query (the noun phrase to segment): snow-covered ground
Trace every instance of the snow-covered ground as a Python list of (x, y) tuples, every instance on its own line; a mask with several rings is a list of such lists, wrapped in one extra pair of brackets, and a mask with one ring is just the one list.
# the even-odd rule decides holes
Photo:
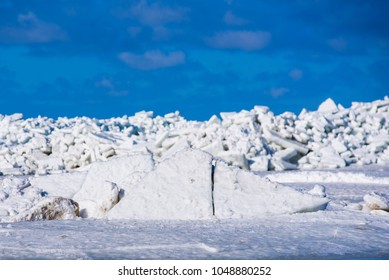
[(0, 259), (345, 259), (389, 259), (389, 98), (369, 103), (353, 103), (352, 108), (344, 108), (330, 100), (325, 101), (315, 112), (303, 111), (297, 116), (289, 112), (276, 116), (265, 107), (256, 106), (253, 110), (236, 113), (221, 113), (222, 121), (215, 116), (206, 122), (186, 121), (177, 113), (155, 118), (148, 112), (140, 112), (134, 116), (105, 120), (81, 118), (55, 120), (43, 117), (25, 120), (20, 114), (0, 117)]

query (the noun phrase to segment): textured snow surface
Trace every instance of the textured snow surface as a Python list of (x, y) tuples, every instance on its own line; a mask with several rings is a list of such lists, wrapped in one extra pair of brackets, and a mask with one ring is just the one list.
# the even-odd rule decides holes
[(42, 221), (7, 224), (0, 224), (0, 259), (197, 259), (389, 259), (389, 215), (374, 215), (361, 212), (357, 213), (350, 211), (329, 211), (325, 212), (306, 213), (240, 220), (182, 221), (87, 220)]

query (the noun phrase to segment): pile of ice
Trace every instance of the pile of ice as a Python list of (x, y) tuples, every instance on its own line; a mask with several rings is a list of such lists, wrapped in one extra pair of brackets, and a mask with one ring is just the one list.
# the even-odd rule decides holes
[(130, 117), (113, 118), (102, 120), (83, 117), (50, 119), (46, 117), (23, 119), (22, 114), (0, 115), (0, 172), (4, 174), (49, 174), (65, 172), (89, 165), (94, 162), (139, 151), (146, 150), (152, 153), (157, 161), (185, 147), (200, 149), (241, 168), (254, 171), (298, 169), (330, 169), (355, 164), (365, 165), (374, 163), (389, 164), (389, 97), (369, 103), (353, 103), (351, 108), (345, 108), (329, 99), (322, 103), (316, 111), (310, 112), (304, 109), (299, 115), (289, 112), (275, 116), (267, 107), (255, 106), (252, 110), (235, 113), (220, 113), (220, 117), (214, 116), (207, 121), (203, 122), (185, 120), (178, 112), (154, 117), (152, 112), (140, 112)]
[[(187, 121), (178, 112), (154, 117), (152, 112), (139, 112), (133, 116), (100, 120), (83, 117), (53, 119), (42, 117), (26, 119), (20, 114), (6, 116), (0, 115), (0, 176), (0, 195), (0, 222), (53, 219), (92, 218), (169, 219), (251, 218), (259, 216), (323, 210), (329, 201), (326, 197), (325, 188), (319, 185), (307, 192), (301, 192), (253, 173), (257, 171), (299, 169), (330, 169), (355, 164), (389, 164), (389, 97), (384, 99), (368, 103), (354, 103), (347, 109), (329, 99), (320, 105), (317, 111), (309, 112), (305, 109), (298, 115), (288, 112), (275, 116), (267, 107), (257, 106), (252, 110), (235, 113), (220, 113), (221, 119), (216, 116), (205, 122)], [(389, 198), (383, 194), (372, 193), (364, 196), (363, 208), (368, 211), (388, 211)]]
[(266, 178), (227, 163), (206, 152), (189, 148), (185, 148), (157, 162), (151, 153), (146, 151), (113, 158), (104, 162), (96, 162), (86, 171), (26, 178), (8, 176), (1, 182), (0, 205), (0, 222), (6, 222), (48, 219), (67, 219), (79, 216), (86, 218), (141, 219), (151, 220), (160, 219), (196, 220), (201, 219), (252, 218), (265, 215), (285, 214), (316, 211), (325, 209), (329, 201), (323, 194), (316, 191), (304, 193), (284, 185), (272, 182)]

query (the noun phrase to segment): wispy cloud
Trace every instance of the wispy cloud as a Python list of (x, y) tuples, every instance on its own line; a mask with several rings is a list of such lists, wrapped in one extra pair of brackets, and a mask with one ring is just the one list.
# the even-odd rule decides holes
[(238, 26), (247, 24), (249, 22), (246, 19), (239, 17), (234, 14), (230, 11), (229, 11), (225, 13), (223, 19), (224, 23), (228, 25), (234, 25)]
[(125, 97), (129, 95), (129, 91), (128, 89), (124, 89), (115, 83), (115, 82), (112, 78), (108, 77), (103, 77), (99, 79), (94, 83), (94, 84), (96, 88), (101, 90), (100, 92), (106, 95), (116, 97)]
[(340, 37), (341, 38), (334, 38), (327, 41), (327, 44), (333, 49), (339, 52), (345, 51), (347, 49), (347, 45), (348, 45), (346, 40)]
[(270, 43), (271, 39), (271, 35), (269, 32), (257, 31), (226, 31), (217, 33), (213, 37), (206, 38), (206, 42), (211, 46), (215, 48), (228, 49), (238, 49), (248, 51), (253, 51), (262, 49)]
[(111, 89), (115, 88), (114, 87), (110, 79), (109, 79), (105, 77), (102, 78), (102, 79), (96, 82), (95, 81), (95, 86), (98, 87), (106, 88)]
[(150, 3), (146, 0), (142, 0), (129, 7), (117, 7), (111, 13), (117, 17), (127, 19), (135, 19), (142, 27), (131, 26), (128, 30), (132, 37), (136, 37), (141, 32), (143, 27), (152, 29), (152, 39), (155, 41), (159, 41), (168, 39), (177, 33), (177, 29), (171, 27), (171, 25), (175, 23), (177, 24), (182, 22), (188, 20), (188, 15), (189, 9), (182, 7), (173, 7), (154, 2), (155, 3)]
[(4, 27), (0, 29), (0, 41), (4, 43), (46, 43), (54, 41), (65, 41), (68, 37), (67, 33), (60, 27), (58, 25), (40, 20), (32, 11), (25, 14), (19, 14), (17, 18), (18, 23), (18, 27)]
[(186, 15), (188, 11), (186, 8), (179, 7), (177, 8), (173, 8), (166, 6), (162, 6), (156, 3), (148, 4), (147, 0), (141, 0), (140, 2), (132, 6), (130, 10), (130, 14), (138, 19), (142, 23), (149, 26), (160, 26), (170, 22), (180, 22), (186, 19)]
[(274, 98), (276, 98), (282, 96), (291, 90), (287, 89), (289, 88), (281, 87), (274, 87), (270, 89), (270, 95)]
[(143, 54), (136, 54), (128, 52), (124, 52), (120, 53), (118, 57), (129, 66), (136, 69), (145, 70), (153, 70), (155, 69), (171, 67), (185, 63), (185, 54), (181, 51), (176, 51), (165, 54), (159, 50), (152, 50), (154, 51), (149, 51)]
[(299, 69), (295, 68), (296, 69), (292, 69), (289, 73), (289, 77), (294, 80), (297, 81), (302, 79), (303, 75), (303, 71)]

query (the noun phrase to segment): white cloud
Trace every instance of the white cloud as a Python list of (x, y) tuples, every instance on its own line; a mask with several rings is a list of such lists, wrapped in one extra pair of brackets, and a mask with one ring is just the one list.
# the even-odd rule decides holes
[(169, 22), (180, 22), (186, 19), (186, 15), (188, 11), (187, 9), (179, 7), (177, 8), (170, 8), (172, 7), (158, 5), (158, 3), (148, 4), (147, 0), (142, 0), (136, 4), (131, 7), (130, 14), (135, 17), (141, 22), (146, 25), (151, 26), (159, 26)]
[(292, 69), (289, 73), (289, 77), (296, 81), (301, 80), (303, 76), (303, 71), (299, 69), (295, 68), (297, 69)]
[(111, 96), (118, 97), (122, 97), (130, 95), (128, 94), (130, 93), (126, 90), (112, 90), (107, 93)]
[(282, 96), (286, 93), (290, 91), (288, 88), (283, 87), (279, 87), (275, 88), (273, 86), (270, 91), (270, 95), (274, 98), (276, 98)]
[(19, 24), (19, 27), (5, 27), (0, 30), (0, 41), (8, 43), (45, 43), (55, 41), (65, 41), (68, 37), (67, 33), (57, 25), (52, 23), (45, 22), (39, 19), (35, 14), (30, 11), (26, 14), (19, 14), (17, 19)]
[(97, 87), (101, 87), (106, 88), (113, 89), (114, 87), (110, 79), (106, 78), (102, 78), (101, 80), (95, 83), (96, 88)]
[(130, 95), (128, 90), (123, 90), (117, 89), (117, 86), (115, 86), (114, 82), (112, 82), (111, 78), (106, 77), (102, 77), (102, 78), (95, 82), (95, 87), (98, 88), (103, 89), (103, 91), (102, 92), (107, 95), (115, 97), (122, 97)]
[(241, 18), (235, 15), (230, 11), (227, 12), (226, 12), (223, 18), (224, 23), (228, 25), (244, 25), (248, 23), (247, 19)]
[(334, 38), (329, 40), (328, 39), (327, 43), (331, 48), (339, 52), (345, 51), (348, 45), (346, 40), (342, 38)]
[(141, 55), (127, 52), (120, 53), (118, 57), (129, 66), (136, 69), (145, 70), (152, 70), (162, 68), (171, 67), (185, 63), (185, 54), (181, 51), (176, 51), (165, 54), (158, 50), (152, 50), (154, 51), (149, 51)]
[(259, 50), (265, 47), (270, 43), (271, 39), (271, 35), (269, 32), (255, 31), (226, 31), (224, 32), (220, 32), (216, 34), (212, 37), (206, 39), (206, 42), (211, 46), (215, 48), (230, 49), (239, 49), (247, 51), (252, 51)]

